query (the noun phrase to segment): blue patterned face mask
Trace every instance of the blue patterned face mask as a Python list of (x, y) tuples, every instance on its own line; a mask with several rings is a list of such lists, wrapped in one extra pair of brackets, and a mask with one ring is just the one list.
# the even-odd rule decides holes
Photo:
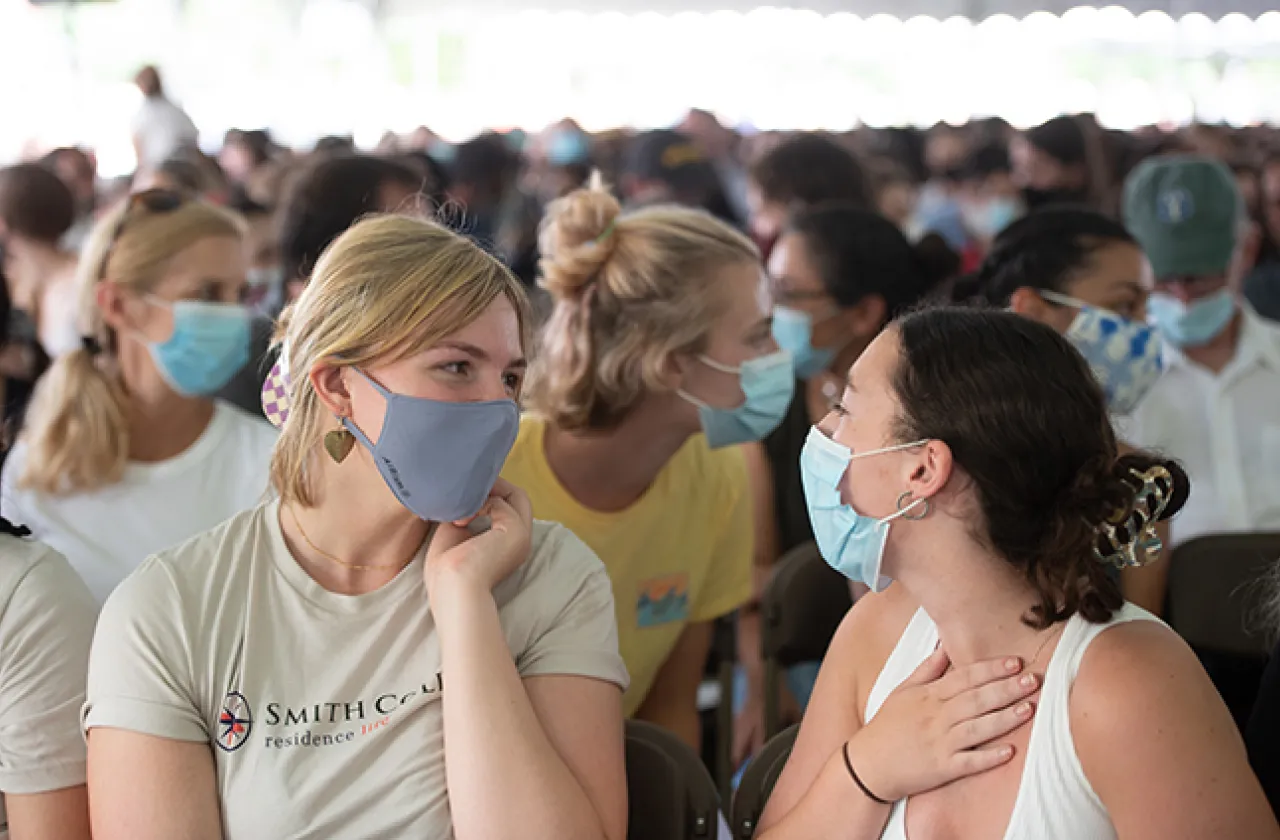
[(1127, 415), (1133, 410), (1159, 378), (1164, 369), (1161, 336), (1151, 325), (1125, 318), (1113, 312), (1089, 305), (1077, 299), (1043, 289), (1039, 295), (1048, 302), (1080, 309), (1065, 335), (1087, 361), (1105, 394), (1110, 412), (1115, 415)]

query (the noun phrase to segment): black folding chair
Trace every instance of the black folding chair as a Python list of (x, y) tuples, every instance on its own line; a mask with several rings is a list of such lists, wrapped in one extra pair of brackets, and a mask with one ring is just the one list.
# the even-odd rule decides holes
[(1260, 595), (1259, 581), (1280, 558), (1280, 532), (1204, 536), (1178, 546), (1172, 553), (1166, 608), (1167, 621), (1196, 652), (1239, 725), (1247, 718), (1271, 649), (1264, 628), (1253, 626)]
[(749, 840), (753, 837), (770, 795), (788, 759), (798, 734), (799, 726), (793, 725), (774, 737), (764, 746), (759, 755), (753, 758), (744, 773), (732, 803), (731, 812), (732, 830), (736, 840)]
[(716, 785), (697, 753), (671, 733), (655, 725), (639, 721), (627, 721), (626, 726), (626, 766), (629, 799), (628, 840), (715, 840), (721, 804)]
[(776, 564), (762, 594), (761, 607), (762, 654), (765, 666), (765, 738), (776, 736), (781, 727), (780, 716), (781, 673), (786, 668), (802, 662), (821, 661), (836, 630), (852, 605), (847, 579), (829, 567), (820, 555), (815, 544), (809, 543), (791, 550)]

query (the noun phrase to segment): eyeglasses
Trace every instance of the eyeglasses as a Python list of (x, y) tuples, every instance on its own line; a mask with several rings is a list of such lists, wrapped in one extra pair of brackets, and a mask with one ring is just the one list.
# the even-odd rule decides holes
[(188, 197), (181, 192), (158, 188), (154, 188), (131, 194), (127, 200), (127, 206), (117, 222), (104, 251), (97, 278), (99, 282), (104, 279), (113, 251), (127, 226), (143, 211), (148, 214), (165, 214), (175, 211), (188, 202)]

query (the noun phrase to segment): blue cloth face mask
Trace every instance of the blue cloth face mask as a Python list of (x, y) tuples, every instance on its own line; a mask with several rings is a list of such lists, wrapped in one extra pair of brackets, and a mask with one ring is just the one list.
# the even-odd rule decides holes
[(865, 584), (874, 592), (881, 592), (892, 580), (880, 574), (891, 521), (908, 515), (927, 499), (917, 499), (890, 516), (879, 520), (861, 515), (841, 501), (840, 486), (851, 460), (916, 448), (929, 442), (921, 441), (855, 454), (814, 427), (807, 438), (800, 459), (801, 478), (817, 546), (828, 565), (850, 579)]
[(1229, 289), (1224, 288), (1218, 292), (1195, 301), (1188, 305), (1171, 296), (1156, 292), (1149, 297), (1148, 314), (1164, 338), (1178, 348), (1201, 346), (1211, 341), (1222, 333), (1230, 323), (1236, 309), (1234, 296)]
[(1065, 335), (1087, 361), (1105, 393), (1110, 413), (1124, 416), (1131, 412), (1160, 377), (1163, 369), (1163, 346), (1158, 332), (1149, 324), (1128, 319), (1111, 311), (1091, 306), (1077, 299), (1042, 289), (1040, 296), (1051, 303), (1078, 308), (1078, 313)]
[(176, 393), (189, 397), (206, 396), (220, 390), (250, 360), (250, 313), (246, 307), (235, 304), (183, 300), (174, 302), (148, 297), (147, 302), (172, 310), (173, 318), (173, 334), (164, 342), (145, 342), (162, 377)]
[(342, 423), (371, 454), (384, 480), (401, 504), (424, 521), (454, 522), (474, 517), (485, 504), (515, 441), (519, 427), (519, 409), (514, 401), (450, 402), (394, 394), (357, 370), (386, 401), (386, 412), (376, 445), (346, 417)]
[(791, 357), (781, 350), (746, 362), (739, 367), (731, 367), (702, 356), (698, 360), (714, 370), (738, 375), (745, 398), (741, 405), (731, 409), (713, 407), (681, 390), (676, 392), (683, 398), (698, 407), (701, 423), (709, 445), (713, 449), (761, 440), (772, 432), (782, 421), (790, 405), (794, 390), (794, 379)]
[(812, 345), (813, 317), (805, 312), (777, 305), (773, 310), (772, 332), (777, 345), (791, 355), (796, 376), (808, 380), (827, 370), (835, 359), (839, 348), (817, 348)]

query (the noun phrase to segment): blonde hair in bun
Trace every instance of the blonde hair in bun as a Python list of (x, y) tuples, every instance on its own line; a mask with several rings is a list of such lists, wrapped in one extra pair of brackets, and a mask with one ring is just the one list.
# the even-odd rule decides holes
[(748, 237), (703, 211), (677, 206), (656, 206), (626, 213), (596, 174), (587, 186), (551, 203), (540, 231), (540, 284), (555, 300), (525, 391), (528, 407), (559, 427), (571, 430), (603, 430), (617, 425), (646, 395), (667, 389), (663, 382), (673, 355), (699, 352), (726, 302), (717, 291), (722, 269), (745, 262), (760, 263), (760, 254)]

